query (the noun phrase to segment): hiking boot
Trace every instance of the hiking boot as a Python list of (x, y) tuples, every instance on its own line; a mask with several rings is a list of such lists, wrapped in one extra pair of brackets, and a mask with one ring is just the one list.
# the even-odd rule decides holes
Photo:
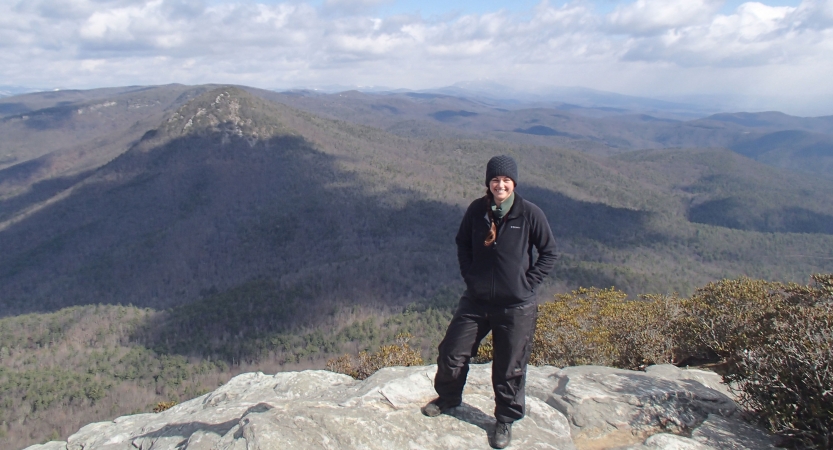
[(453, 405), (443, 401), (439, 398), (433, 400), (421, 408), (421, 412), (428, 417), (436, 417), (440, 415), (444, 412), (459, 405), (459, 403)]
[(498, 421), (496, 424), (494, 432), (491, 437), (490, 442), (491, 446), (496, 449), (502, 449), (508, 446), (511, 440), (511, 432), (512, 422), (506, 423)]

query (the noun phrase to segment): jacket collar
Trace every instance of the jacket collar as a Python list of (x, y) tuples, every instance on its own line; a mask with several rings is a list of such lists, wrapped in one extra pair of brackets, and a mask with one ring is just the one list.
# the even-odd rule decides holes
[[(514, 194), (514, 199), (512, 207), (508, 213), (504, 217), (504, 221), (513, 219), (519, 217), (523, 214), (525, 209), (524, 205), (524, 201), (520, 195), (516, 191)], [(490, 222), (488, 211), (487, 209), (484, 214), (483, 218), (487, 223)], [(485, 202), (486, 208), (490, 208), (491, 206), (491, 201)]]
[(524, 211), (524, 202), (521, 196), (516, 192), (514, 192), (514, 196), (515, 196), (512, 207), (503, 220), (510, 220), (518, 217), (522, 215)]

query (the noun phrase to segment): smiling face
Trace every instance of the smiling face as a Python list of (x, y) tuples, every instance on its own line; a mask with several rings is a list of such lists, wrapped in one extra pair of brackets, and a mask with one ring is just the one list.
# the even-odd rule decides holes
[(489, 188), (493, 195), (495, 203), (499, 205), (504, 201), (511, 196), (514, 191), (515, 183), (511, 178), (504, 176), (498, 176), (491, 179), (489, 184)]

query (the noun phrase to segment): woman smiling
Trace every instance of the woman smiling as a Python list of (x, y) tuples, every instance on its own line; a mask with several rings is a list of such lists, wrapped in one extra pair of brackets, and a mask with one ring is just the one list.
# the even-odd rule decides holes
[[(492, 371), (492, 380), (495, 396), (496, 425), (488, 440), (494, 448), (505, 448), (511, 440), (511, 424), (525, 416), (525, 378), (537, 316), (536, 288), (555, 264), (555, 241), (546, 217), (537, 206), (521, 198), (515, 191), (518, 179), (517, 165), (510, 156), (495, 156), (489, 160), (486, 170), (487, 195), (472, 202), (465, 213), (456, 238), (460, 270), (467, 287), (439, 347), (438, 368), (434, 385), (439, 397), (422, 408), (423, 415), (434, 417), (462, 403), (462, 396), (471, 357), (477, 354), (481, 340), (492, 331), (494, 352)], [(537, 250), (538, 258), (533, 259), (533, 247)]]

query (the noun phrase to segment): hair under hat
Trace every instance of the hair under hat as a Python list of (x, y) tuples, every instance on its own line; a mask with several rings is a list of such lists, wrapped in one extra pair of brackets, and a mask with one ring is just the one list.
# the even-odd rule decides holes
[(503, 155), (499, 155), (491, 158), (488, 162), (486, 170), (486, 177), (485, 184), (488, 187), (492, 178), (499, 176), (505, 176), (511, 178), (516, 186), (518, 182), (518, 172), (516, 163), (511, 156)]

